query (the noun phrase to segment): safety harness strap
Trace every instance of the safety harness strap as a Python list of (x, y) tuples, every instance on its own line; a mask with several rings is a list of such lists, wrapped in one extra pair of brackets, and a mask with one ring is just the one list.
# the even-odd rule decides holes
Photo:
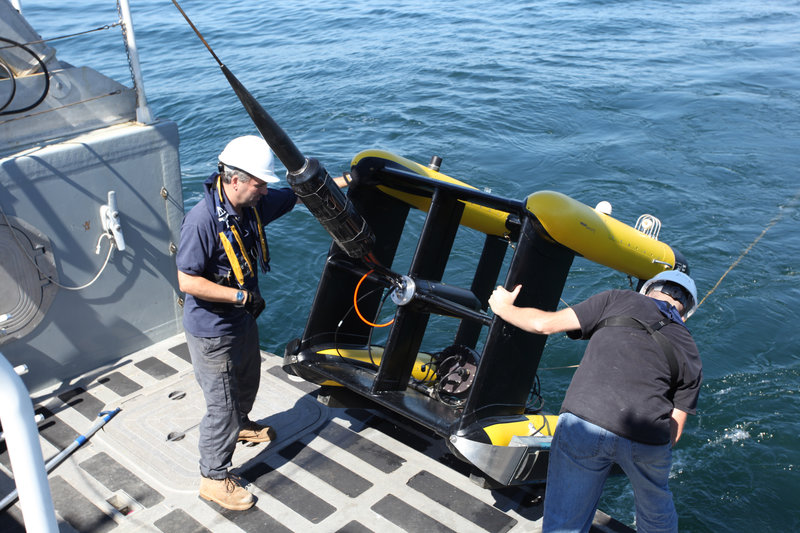
[(613, 316), (605, 319), (599, 322), (592, 333), (603, 327), (611, 326), (640, 328), (646, 330), (651, 336), (660, 346), (665, 354), (670, 368), (671, 378), (671, 395), (677, 389), (678, 375), (679, 374), (678, 363), (672, 345), (665, 335), (658, 330), (673, 321), (666, 317), (650, 325), (636, 318), (628, 316)]
[[(246, 248), (241, 236), (241, 232), (235, 218), (225, 208), (225, 199), (221, 176), (217, 176), (216, 185), (216, 194), (212, 194), (217, 220), (218, 233), (238, 286), (244, 288), (245, 278), (255, 276), (255, 267), (254, 260)], [(263, 272), (269, 271), (269, 252), (263, 226), (258, 212), (255, 207), (251, 207), (258, 231), (258, 238), (256, 254)]]
[(244, 288), (244, 274), (241, 267), (241, 263), (239, 262), (232, 244), (230, 242), (224, 232), (220, 232), (219, 237), (229, 261), (236, 280), (240, 288)]

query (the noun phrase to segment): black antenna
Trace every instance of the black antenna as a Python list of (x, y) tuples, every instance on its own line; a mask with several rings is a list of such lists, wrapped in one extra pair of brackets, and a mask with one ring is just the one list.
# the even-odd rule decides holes
[(374, 257), (371, 252), (375, 237), (371, 229), (320, 163), (315, 158), (307, 158), (302, 154), (289, 137), (220, 60), (180, 6), (176, 0), (171, 0), (209, 51), (221, 69), (226, 78), (264, 139), (288, 171), (287, 181), (297, 195), (343, 251), (352, 258)]
[(300, 170), (306, 165), (306, 159), (289, 137), (231, 72), (221, 61), (181, 7), (176, 0), (172, 0), (173, 3), (208, 50), (221, 69), (226, 78), (253, 121), (256, 127), (275, 154), (291, 174)]

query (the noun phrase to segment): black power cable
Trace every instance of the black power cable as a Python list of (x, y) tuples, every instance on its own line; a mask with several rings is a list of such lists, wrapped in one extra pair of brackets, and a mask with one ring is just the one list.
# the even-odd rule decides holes
[(45, 84), (41, 95), (34, 103), (19, 109), (9, 110), (4, 110), (12, 101), (16, 92), (16, 80), (9, 66), (0, 60), (0, 64), (9, 74), (9, 76), (13, 83), (13, 87), (11, 95), (8, 100), (0, 109), (0, 116), (26, 112), (38, 106), (46, 97), (49, 92), (50, 84), (50, 79), (48, 70), (42, 59), (32, 50), (23, 44), (0, 36), (0, 41), (8, 43), (25, 51), (33, 57), (38, 62), (45, 79)]
[(13, 100), (14, 96), (16, 92), (16, 80), (10, 67), (6, 62), (0, 59), (0, 68), (6, 71), (8, 79), (11, 81), (12, 85), (11, 90), (6, 102), (0, 107), (0, 111), (6, 108)]

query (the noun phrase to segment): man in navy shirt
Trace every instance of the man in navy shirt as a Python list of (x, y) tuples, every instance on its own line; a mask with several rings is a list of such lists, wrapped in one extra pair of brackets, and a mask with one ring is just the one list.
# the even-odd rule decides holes
[(510, 292), (499, 286), (488, 300), (493, 312), (507, 322), (526, 331), (546, 335), (566, 331), (573, 338), (590, 339), (583, 358), (566, 393), (551, 447), (543, 519), (543, 532), (586, 532), (590, 528), (605, 481), (613, 464), (618, 464), (630, 479), (635, 497), (637, 530), (643, 532), (677, 532), (677, 516), (668, 483), (671, 461), (671, 449), (681, 436), (688, 414), (694, 414), (702, 378), (702, 365), (696, 346), (683, 320), (692, 314), (698, 305), (694, 281), (683, 272), (665, 271), (644, 283), (640, 292), (614, 290), (602, 292), (572, 307), (553, 312), (514, 306), (521, 285)]
[(204, 395), (207, 409), (199, 427), (200, 474), (200, 496), (231, 510), (245, 510), (254, 504), (253, 496), (228, 473), (237, 441), (264, 442), (276, 438), (273, 429), (250, 420), (248, 416), (254, 404), (260, 381), (260, 351), (256, 319), (265, 306), (258, 284), (258, 271), (267, 272), (269, 268), (269, 252), (264, 226), (290, 211), (298, 200), (290, 188), (269, 189), (267, 184), (280, 181), (275, 174), (273, 154), (265, 141), (257, 136), (244, 136), (232, 140), (219, 156), (219, 171), (204, 182), (204, 198), (187, 213), (182, 224), (177, 259), (179, 288), (185, 295), (183, 322), (195, 375)]

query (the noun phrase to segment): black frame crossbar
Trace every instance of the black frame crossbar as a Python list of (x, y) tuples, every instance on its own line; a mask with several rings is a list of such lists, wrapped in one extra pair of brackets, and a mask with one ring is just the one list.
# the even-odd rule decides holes
[[(333, 381), (443, 435), (473, 435), (492, 420), (518, 418), (526, 412), (530, 391), (535, 379), (546, 337), (525, 332), (487, 314), (488, 299), (501, 274), (510, 242), (515, 244), (504, 285), (509, 288), (523, 284), (517, 304), (555, 310), (575, 253), (550, 239), (524, 201), (503, 198), (480, 190), (424, 176), (389, 159), (370, 157), (360, 159), (351, 169), (354, 180), (347, 195), (377, 237), (371, 253), (380, 268), (362, 280), (373, 265), (350, 258), (332, 243), (302, 338), (288, 344), (284, 364), (289, 371), (315, 382)], [(361, 279), (358, 308), (363, 316), (374, 317), (382, 305), (385, 291), (391, 290), (401, 276), (431, 282), (441, 282), (468, 202), (508, 214), (504, 235), (486, 234), (470, 289), (481, 305), (478, 311), (456, 307), (444, 309), (447, 314), (461, 318), (452, 343), (477, 352), (478, 359), (469, 391), (457, 404), (445, 404), (416, 383), (411, 376), (420, 353), (435, 353), (442, 348), (422, 346), (424, 334), (431, 314), (445, 314), (437, 310), (414, 305), (398, 306), (378, 364), (349, 361), (346, 356), (321, 354), (325, 349), (336, 348), (337, 355), (348, 350), (370, 350), (371, 328), (352, 312), (354, 289)], [(411, 206), (391, 192), (395, 191), (431, 200), (407, 273), (395, 275), (391, 270)], [(482, 349), (478, 353), (478, 344), (484, 327), (488, 328)]]

